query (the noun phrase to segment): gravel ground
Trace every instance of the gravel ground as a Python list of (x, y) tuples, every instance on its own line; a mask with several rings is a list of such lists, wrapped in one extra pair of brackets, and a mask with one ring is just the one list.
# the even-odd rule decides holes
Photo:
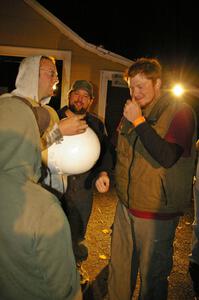
[[(108, 271), (107, 267), (110, 254), (110, 248), (111, 226), (113, 222), (114, 215), (117, 201), (114, 188), (114, 186), (108, 193), (104, 194), (95, 193), (92, 214), (88, 226), (86, 238), (86, 244), (89, 250), (89, 256), (86, 262), (84, 262), (83, 266), (87, 271), (91, 284), (90, 288), (87, 291), (84, 296), (84, 300), (101, 300), (106, 299), (107, 287), (107, 279)], [(181, 218), (176, 234), (176, 238), (174, 244), (175, 249), (174, 252), (174, 263), (172, 272), (169, 281), (169, 293), (168, 300), (188, 300), (193, 299), (192, 284), (188, 272), (188, 255), (190, 251), (190, 246), (192, 229), (193, 213), (193, 203), (191, 203), (190, 208), (187, 212), (184, 217)], [(133, 300), (137, 298), (139, 284), (138, 282)]]

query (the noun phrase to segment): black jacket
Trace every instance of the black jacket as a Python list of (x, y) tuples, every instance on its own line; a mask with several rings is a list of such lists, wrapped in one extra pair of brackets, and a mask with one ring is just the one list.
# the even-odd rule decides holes
[[(67, 190), (70, 190), (73, 186), (75, 190), (78, 189), (83, 189), (81, 188), (89, 189), (91, 188), (93, 183), (96, 179), (99, 172), (104, 171), (106, 171), (109, 175), (113, 167), (113, 161), (112, 156), (110, 151), (111, 147), (109, 143), (108, 138), (106, 132), (105, 126), (101, 120), (96, 116), (93, 114), (87, 112), (86, 115), (85, 119), (88, 125), (97, 135), (99, 139), (101, 147), (101, 151), (100, 156), (98, 160), (94, 166), (93, 165), (92, 169), (82, 174), (68, 176), (68, 185)], [(68, 108), (68, 106), (64, 106), (64, 107), (57, 111), (58, 115), (60, 119), (66, 118), (66, 117), (65, 113)]]

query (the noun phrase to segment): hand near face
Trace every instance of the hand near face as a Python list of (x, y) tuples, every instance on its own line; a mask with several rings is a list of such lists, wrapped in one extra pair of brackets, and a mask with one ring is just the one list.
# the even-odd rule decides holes
[(84, 133), (88, 126), (85, 120), (82, 119), (86, 116), (84, 115), (73, 115), (69, 117), (64, 119), (60, 120), (59, 127), (60, 130), (62, 135), (73, 135), (77, 134)]
[(127, 101), (124, 107), (123, 114), (126, 119), (131, 122), (132, 122), (141, 116), (142, 116), (141, 108), (140, 107), (138, 103), (133, 99), (131, 100), (127, 100)]
[(110, 184), (110, 180), (108, 174), (105, 172), (101, 172), (99, 175), (99, 176), (95, 183), (96, 189), (99, 191), (97, 192), (103, 193), (107, 192), (109, 189)]

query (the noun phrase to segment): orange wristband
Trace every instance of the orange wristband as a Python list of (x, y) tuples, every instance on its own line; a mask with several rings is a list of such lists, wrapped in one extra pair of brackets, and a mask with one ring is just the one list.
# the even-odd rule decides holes
[(146, 121), (144, 117), (145, 116), (141, 116), (139, 117), (132, 122), (134, 126), (135, 127), (136, 127), (142, 123)]

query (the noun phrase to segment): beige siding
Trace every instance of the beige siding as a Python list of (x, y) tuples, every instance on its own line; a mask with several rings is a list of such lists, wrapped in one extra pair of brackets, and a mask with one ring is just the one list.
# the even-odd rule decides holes
[(97, 105), (98, 97), (98, 92), (100, 77), (100, 70), (115, 71), (125, 71), (126, 66), (116, 62), (109, 60), (87, 50), (81, 47), (65, 35), (56, 27), (48, 21), (22, 0), (2, 0), (0, 12), (0, 45), (5, 45), (19, 47), (23, 47), (40, 48), (58, 50), (69, 50), (72, 54), (71, 69), (70, 80), (71, 84), (75, 79), (85, 79), (89, 80), (94, 84), (96, 103)]

